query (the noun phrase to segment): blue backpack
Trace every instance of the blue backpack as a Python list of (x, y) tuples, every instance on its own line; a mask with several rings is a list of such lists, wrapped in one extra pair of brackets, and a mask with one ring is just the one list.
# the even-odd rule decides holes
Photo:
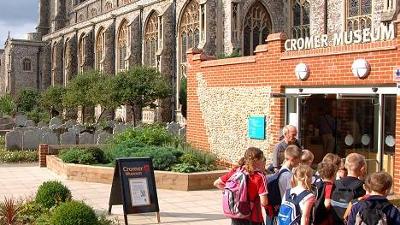
[(300, 224), (301, 216), (301, 211), (300, 206), (299, 204), (302, 199), (312, 193), (309, 191), (305, 190), (298, 195), (294, 194), (290, 194), (290, 189), (288, 189), (285, 194), (285, 201), (283, 201), (279, 209), (279, 212), (277, 217), (277, 221), (279, 225), (296, 225)]
[(283, 169), (278, 172), (274, 174), (267, 177), (267, 183), (268, 195), (267, 193), (268, 200), (268, 204), (274, 207), (280, 205), (282, 201), (282, 197), (280, 193), (279, 184), (279, 179), (282, 174), (286, 172), (291, 172), (287, 169)]

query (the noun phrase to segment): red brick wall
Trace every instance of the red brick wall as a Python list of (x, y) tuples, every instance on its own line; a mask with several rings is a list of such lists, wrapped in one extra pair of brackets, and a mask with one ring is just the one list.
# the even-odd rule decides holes
[[(202, 73), (208, 87), (245, 86), (271, 86), (274, 93), (282, 93), (286, 87), (291, 86), (301, 87), (324, 86), (381, 86), (385, 84), (393, 84), (393, 69), (400, 66), (400, 31), (394, 40), (364, 44), (357, 44), (302, 51), (284, 52), (285, 35), (280, 33), (268, 36), (266, 45), (257, 46), (256, 56), (216, 60), (211, 60), (199, 50), (193, 50), (188, 52), (189, 67), (188, 72), (188, 104), (187, 139), (193, 146), (205, 150), (209, 150), (209, 144), (202, 114), (196, 93), (197, 89), (196, 73)], [(277, 141), (281, 127), (284, 125), (284, 99), (275, 99), (271, 117), (275, 122), (270, 133)], [(371, 65), (371, 74), (365, 79), (360, 79), (353, 76), (351, 69), (353, 61), (359, 58), (365, 58)], [(395, 171), (395, 192), (400, 194), (400, 141), (397, 137), (396, 142)], [(310, 75), (306, 81), (299, 81), (294, 74), (294, 68), (299, 62), (309, 65)], [(397, 120), (396, 136), (400, 138), (400, 120)], [(397, 100), (397, 118), (400, 118), (400, 98)], [(396, 24), (399, 31), (400, 25)]]

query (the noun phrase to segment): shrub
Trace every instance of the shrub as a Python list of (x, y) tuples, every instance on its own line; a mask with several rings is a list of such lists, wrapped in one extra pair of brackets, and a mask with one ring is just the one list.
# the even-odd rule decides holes
[(41, 121), (49, 121), (50, 119), (49, 113), (42, 110), (38, 108), (34, 108), (34, 109), (28, 112), (26, 112), (26, 117), (27, 115), (28, 119), (32, 120), (36, 123), (37, 123)]
[(17, 110), (20, 112), (27, 112), (31, 111), (39, 105), (40, 101), (40, 95), (39, 91), (31, 89), (23, 89), (18, 95), (16, 103), (17, 103)]
[(36, 151), (25, 151), (27, 150), (12, 151), (0, 150), (0, 162), (10, 163), (15, 162), (34, 162), (38, 161), (38, 155)]
[(104, 153), (101, 149), (97, 148), (90, 148), (86, 149), (76, 148), (73, 148), (69, 149), (60, 150), (59, 157), (64, 161), (62, 162), (71, 163), (88, 164), (86, 165), (101, 163), (107, 163), (109, 162), (106, 157)]
[(159, 124), (151, 124), (149, 125), (144, 125), (140, 127), (129, 129), (115, 136), (112, 140), (112, 144), (118, 144), (129, 141), (135, 143), (141, 143), (145, 145), (161, 146), (166, 145), (176, 145), (178, 141), (177, 137), (169, 133), (168, 132), (163, 125)]
[(66, 201), (70, 200), (72, 196), (70, 190), (64, 185), (61, 182), (57, 181), (47, 181), (40, 185), (36, 194), (36, 196), (35, 201), (40, 204), (47, 208), (50, 208), (59, 204)]
[(54, 225), (97, 225), (98, 223), (97, 217), (93, 209), (89, 206), (82, 202), (72, 201), (63, 203), (53, 210), (50, 221)]
[(16, 105), (11, 95), (7, 94), (0, 97), (0, 112), (8, 115), (12, 115), (15, 111), (16, 109)]
[(24, 203), (21, 207), (19, 214), (19, 219), (22, 223), (23, 224), (34, 224), (37, 219), (42, 216), (42, 214), (48, 213), (48, 209), (45, 208), (40, 204), (35, 201), (30, 200), (25, 202)]
[(207, 171), (215, 169), (215, 164), (216, 156), (210, 153), (202, 151), (191, 149), (189, 149), (185, 151), (185, 152), (179, 159), (180, 163), (177, 164), (173, 166), (172, 170), (176, 172), (182, 172), (186, 173), (195, 172)]

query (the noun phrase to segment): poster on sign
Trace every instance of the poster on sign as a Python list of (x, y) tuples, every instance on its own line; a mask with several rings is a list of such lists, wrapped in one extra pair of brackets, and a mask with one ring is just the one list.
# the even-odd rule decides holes
[(130, 178), (129, 181), (129, 187), (131, 195), (132, 206), (141, 206), (150, 205), (149, 189), (148, 185), (147, 178)]

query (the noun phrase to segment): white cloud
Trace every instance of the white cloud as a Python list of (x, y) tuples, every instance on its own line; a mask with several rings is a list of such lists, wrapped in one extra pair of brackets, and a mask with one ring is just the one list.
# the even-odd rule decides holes
[(12, 38), (19, 39), (26, 39), (26, 34), (31, 32), (35, 32), (35, 29), (37, 25), (36, 22), (32, 22), (24, 23), (17, 25), (12, 25), (8, 24), (3, 21), (0, 21), (0, 48), (3, 48), (3, 46), (7, 38), (9, 30)]

